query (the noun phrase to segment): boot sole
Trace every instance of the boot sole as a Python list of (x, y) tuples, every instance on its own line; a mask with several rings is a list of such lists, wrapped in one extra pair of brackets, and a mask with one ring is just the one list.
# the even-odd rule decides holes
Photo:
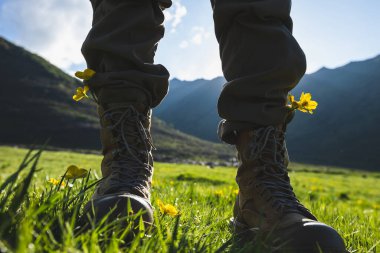
[[(277, 231), (263, 233), (259, 228), (251, 228), (231, 217), (229, 224), (232, 231), (239, 241), (244, 244), (250, 242), (256, 244), (256, 243), (261, 244), (265, 247), (265, 252), (280, 253), (350, 253), (345, 248), (344, 242), (336, 231), (330, 227), (322, 223), (316, 222), (313, 224), (301, 224), (294, 227), (289, 232), (289, 229), (285, 229)], [(297, 238), (301, 245), (297, 245), (297, 241), (290, 239), (283, 239), (279, 236), (275, 235), (284, 235), (290, 238)], [(318, 241), (310, 240), (313, 238), (319, 238)], [(334, 245), (332, 247), (326, 246), (326, 244)], [(319, 241), (322, 241), (326, 241), (320, 245)]]
[[(118, 194), (109, 194), (89, 201), (84, 208), (83, 215), (80, 220), (78, 229), (80, 232), (84, 232), (99, 224), (108, 224), (116, 222), (118, 226), (124, 227), (131, 226), (132, 235), (137, 233), (143, 228), (145, 232), (149, 232), (153, 227), (153, 210), (149, 202), (143, 198), (139, 197), (139, 196), (127, 193), (120, 193)], [(142, 228), (140, 220), (141, 218), (145, 227)], [(133, 236), (127, 240), (132, 240)]]

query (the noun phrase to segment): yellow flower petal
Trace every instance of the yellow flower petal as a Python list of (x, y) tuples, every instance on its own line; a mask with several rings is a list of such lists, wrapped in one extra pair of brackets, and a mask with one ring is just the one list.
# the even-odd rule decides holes
[(296, 109), (302, 112), (313, 114), (313, 110), (314, 110), (317, 108), (318, 104), (316, 101), (311, 100), (312, 98), (312, 97), (311, 93), (306, 93), (302, 92), (300, 99), (300, 101), (295, 101), (291, 94), (290, 96), (289, 94), (289, 101), (291, 101), (291, 105), (288, 105), (291, 109), (296, 110)]
[(318, 104), (316, 101), (310, 101), (308, 104), (308, 109), (309, 109), (313, 110), (317, 108)]
[(161, 200), (157, 200), (157, 203), (159, 207), (161, 213), (163, 214), (167, 214), (173, 217), (174, 217), (180, 214), (179, 213), (177, 209), (172, 205), (168, 204), (164, 204)]
[(73, 94), (73, 100), (78, 101), (79, 101), (85, 96), (79, 96), (75, 94), (74, 96)]
[[(51, 178), (47, 181), (50, 183), (56, 186), (60, 184), (59, 183), (60, 181), (54, 178)], [(61, 188), (64, 188), (66, 186), (65, 182), (62, 182), (61, 184)]]
[(79, 71), (76, 71), (74, 75), (78, 78), (81, 79), (83, 79), (83, 72)]
[(217, 190), (215, 193), (216, 196), (219, 197), (224, 197), (225, 194), (224, 193), (222, 190)]
[(157, 200), (157, 203), (161, 212), (163, 213), (164, 211), (163, 206), (164, 208), (164, 205), (162, 201), (161, 200)]
[(78, 87), (76, 90), (76, 94), (73, 95), (73, 99), (76, 101), (78, 101), (84, 98), (84, 97), (88, 97), (87, 94), (86, 94), (89, 89), (89, 88), (87, 85), (82, 88), (83, 87)]
[(55, 184), (53, 185), (58, 185), (59, 183), (59, 181), (57, 179), (51, 178), (47, 181), (50, 183)]
[(72, 179), (83, 178), (87, 176), (88, 172), (86, 169), (81, 168), (81, 169), (74, 165), (72, 165), (68, 167), (67, 170), (65, 177), (67, 179)]
[(94, 70), (90, 69), (85, 69), (83, 73), (84, 73), (85, 79), (86, 80), (87, 80), (94, 76), (96, 72)]
[(76, 77), (83, 80), (87, 81), (88, 80), (94, 76), (96, 72), (94, 70), (90, 69), (86, 69), (83, 71), (77, 71), (75, 74)]
[(288, 99), (291, 104), (295, 101), (295, 97), (293, 95), (289, 94), (288, 97)]
[(306, 93), (302, 92), (300, 99), (300, 101), (301, 103), (305, 101), (310, 101), (312, 97), (310, 93)]

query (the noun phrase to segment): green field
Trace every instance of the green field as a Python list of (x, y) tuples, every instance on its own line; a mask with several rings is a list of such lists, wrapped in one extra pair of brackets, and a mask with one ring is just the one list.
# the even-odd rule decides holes
[[(31, 163), (18, 176), (18, 180), (1, 191), (0, 200), (0, 252), (217, 252), (253, 252), (254, 245), (241, 246), (233, 243), (228, 221), (231, 216), (232, 208), (237, 188), (234, 179), (236, 168), (211, 168), (193, 165), (156, 163), (152, 195), (152, 203), (155, 208), (155, 230), (148, 235), (140, 234), (129, 246), (124, 246), (122, 232), (127, 232), (120, 228), (112, 233), (99, 226), (85, 233), (77, 234), (75, 228), (75, 219), (80, 217), (83, 205), (91, 194), (91, 189), (84, 195), (79, 193), (83, 186), (83, 179), (76, 180), (71, 188), (57, 189), (47, 181), (51, 178), (60, 179), (68, 166), (74, 164), (80, 167), (92, 170), (89, 183), (100, 177), (99, 166), (101, 157), (96, 155), (88, 155), (66, 152), (44, 151), (36, 167), (37, 171), (30, 175), (31, 183), (26, 193), (28, 171), (33, 167)], [(343, 237), (350, 252), (380, 252), (380, 174), (342, 169), (295, 164), (290, 164), (290, 176), (297, 196), (320, 220), (336, 228)], [(28, 150), (0, 146), (0, 185), (5, 182), (10, 175), (16, 171)], [(180, 216), (174, 217), (160, 213), (157, 203), (159, 199), (165, 203), (174, 205), (180, 212)]]

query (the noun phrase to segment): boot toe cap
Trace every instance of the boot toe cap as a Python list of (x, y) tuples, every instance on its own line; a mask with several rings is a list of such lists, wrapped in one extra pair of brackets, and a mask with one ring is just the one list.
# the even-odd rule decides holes
[(344, 253), (348, 252), (345, 247), (344, 241), (335, 229), (323, 223), (315, 221), (310, 222), (302, 223), (292, 228), (293, 232), (289, 233), (284, 231), (280, 234), (287, 235), (280, 240), (276, 241), (281, 241), (284, 245), (283, 249), (278, 252), (290, 252), (297, 253), (316, 252), (331, 253)]
[[(100, 197), (90, 201), (85, 207), (84, 213), (90, 216), (91, 219), (96, 223), (100, 221), (105, 217), (107, 217), (107, 221), (113, 221), (118, 218), (122, 218), (140, 213), (143, 220), (146, 226), (149, 227), (153, 224), (153, 211), (151, 206), (149, 202), (145, 199), (136, 195), (127, 193), (121, 193), (119, 194), (111, 194)], [(137, 218), (135, 222), (138, 222), (139, 218)]]

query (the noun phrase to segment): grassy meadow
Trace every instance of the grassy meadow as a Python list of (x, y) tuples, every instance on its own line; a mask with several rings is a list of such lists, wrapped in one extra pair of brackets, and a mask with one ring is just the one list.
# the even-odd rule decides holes
[[(133, 242), (125, 246), (123, 239), (129, 231), (123, 227), (106, 225), (102, 226), (94, 226), (86, 232), (78, 232), (77, 221), (81, 217), (84, 205), (90, 197), (93, 188), (85, 188), (100, 178), (99, 165), (102, 157), (95, 155), (89, 155), (67, 152), (45, 151), (40, 154), (36, 150), (23, 162), (28, 150), (9, 147), (0, 147), (0, 252), (224, 252), (255, 252), (256, 245), (243, 245), (236, 243), (229, 228), (229, 222), (235, 197), (237, 193), (237, 186), (234, 180), (236, 169), (220, 167), (215, 168), (193, 165), (156, 163), (155, 168), (152, 195), (152, 203), (155, 209), (155, 229), (148, 234), (141, 230)], [(299, 199), (322, 221), (336, 228), (343, 237), (350, 252), (380, 252), (380, 174), (367, 172), (296, 164), (290, 164), (290, 175), (292, 184)], [(63, 189), (47, 181), (53, 178), (60, 180), (69, 165), (76, 165), (82, 168), (91, 169), (90, 178), (70, 180)], [(167, 214), (161, 214), (157, 201), (172, 205), (179, 211), (180, 215), (173, 217)], [(14, 174), (19, 167), (21, 172)]]

